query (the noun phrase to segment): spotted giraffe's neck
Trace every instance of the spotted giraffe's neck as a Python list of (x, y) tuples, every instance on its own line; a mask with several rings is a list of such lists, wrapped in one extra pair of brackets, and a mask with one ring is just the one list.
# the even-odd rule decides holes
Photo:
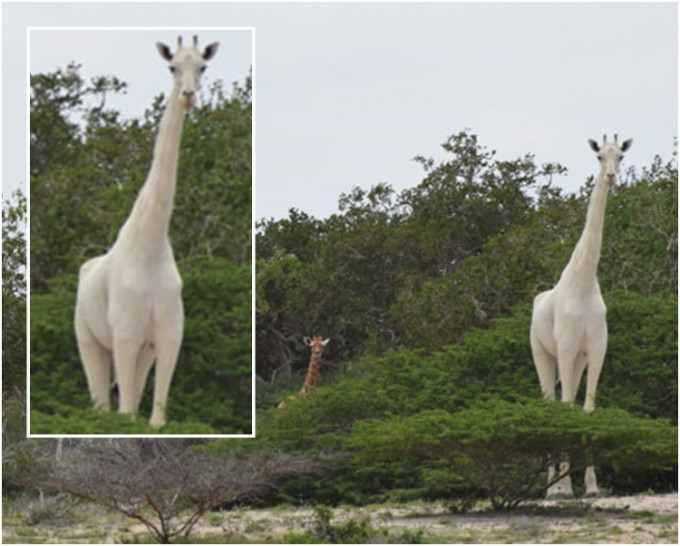
[(302, 396), (306, 396), (319, 385), (320, 367), (322, 352), (322, 348), (317, 349), (313, 347), (306, 377), (299, 394)]

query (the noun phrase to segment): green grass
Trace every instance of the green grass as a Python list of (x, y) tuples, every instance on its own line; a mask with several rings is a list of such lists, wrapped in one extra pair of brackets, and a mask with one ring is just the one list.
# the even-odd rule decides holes
[(202, 423), (169, 421), (165, 426), (160, 429), (151, 428), (148, 424), (148, 417), (143, 416), (133, 419), (126, 415), (122, 415), (112, 411), (99, 411), (89, 408), (69, 408), (68, 413), (60, 414), (47, 414), (32, 408), (30, 417), (31, 434), (141, 434), (145, 435), (168, 434), (222, 434), (227, 432), (217, 430), (210, 426)]
[(663, 524), (677, 522), (679, 518), (674, 514), (657, 514), (648, 510), (641, 511), (636, 511), (620, 516), (623, 519), (631, 519), (650, 524)]

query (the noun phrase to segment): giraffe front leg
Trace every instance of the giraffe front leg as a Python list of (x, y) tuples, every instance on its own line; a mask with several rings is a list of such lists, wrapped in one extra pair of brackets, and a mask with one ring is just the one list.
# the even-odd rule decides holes
[[(584, 411), (589, 413), (595, 410), (595, 402), (598, 382), (603, 367), (606, 351), (608, 334), (606, 321), (602, 320), (597, 328), (592, 330), (587, 349), (588, 356), (586, 393), (584, 405)], [(586, 468), (585, 476), (586, 496), (591, 497), (597, 497), (601, 495), (597, 482), (595, 468), (591, 465)]]
[(572, 486), (571, 478), (569, 475), (569, 462), (565, 460), (560, 463), (559, 468), (559, 472), (556, 477), (554, 468), (551, 468), (549, 472), (549, 483), (555, 480), (559, 476), (563, 476), (548, 488), (547, 498), (554, 499), (566, 499), (574, 497)]
[(594, 466), (587, 466), (585, 474), (585, 484), (586, 488), (585, 497), (597, 497), (601, 496), (601, 494), (597, 483), (597, 479)]
[(136, 368), (135, 391), (135, 405), (134, 409), (135, 413), (138, 412), (148, 376), (150, 370), (156, 357), (155, 348), (151, 342), (147, 341), (140, 350), (137, 359)]
[(89, 333), (80, 328), (76, 327), (78, 349), (83, 366), (87, 381), (91, 399), (95, 409), (108, 411), (110, 407), (111, 373), (111, 356), (110, 352), (98, 343)]
[[(580, 349), (568, 343), (558, 344), (558, 367), (561, 386), (561, 399), (563, 403), (573, 404), (576, 393), (576, 387), (574, 378), (579, 357)], [(559, 480), (550, 487), (548, 493), (548, 497), (559, 498), (574, 498), (571, 478), (569, 474), (570, 467), (567, 455), (565, 453), (559, 467), (559, 473), (557, 477), (562, 476)]]
[(137, 395), (136, 376), (137, 360), (142, 342), (137, 336), (120, 333), (114, 336), (114, 364), (115, 368), (119, 394), (119, 413), (127, 414), (134, 418), (136, 412), (136, 405)]
[(177, 342), (171, 342), (163, 348), (159, 348), (156, 364), (153, 407), (151, 417), (149, 423), (152, 428), (162, 428), (166, 423), (166, 406), (171, 382), (178, 356), (181, 343), (181, 339)]
[(183, 336), (183, 309), (180, 301), (179, 307), (172, 315), (175, 320), (166, 320), (158, 328), (156, 334), (156, 363), (153, 407), (149, 425), (154, 428), (162, 428), (166, 422), (166, 407), (170, 386), (178, 358)]

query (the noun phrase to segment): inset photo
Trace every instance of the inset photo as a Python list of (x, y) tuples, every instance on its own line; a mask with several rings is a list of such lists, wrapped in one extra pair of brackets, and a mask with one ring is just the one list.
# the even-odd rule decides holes
[(28, 214), (29, 341), (28, 372), (28, 436), (254, 436), (253, 275), (253, 197), (254, 28), (218, 27), (186, 28), (34, 28), (28, 30), (30, 112), (28, 118), (30, 138)]

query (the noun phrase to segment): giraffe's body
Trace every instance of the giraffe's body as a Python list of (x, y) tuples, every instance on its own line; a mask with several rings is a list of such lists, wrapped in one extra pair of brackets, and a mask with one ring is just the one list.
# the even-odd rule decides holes
[[(311, 339), (304, 337), (305, 343), (311, 347), (311, 355), (305, 380), (297, 396), (301, 398), (305, 398), (309, 396), (313, 390), (319, 386), (321, 362), (323, 351), (329, 339), (323, 340), (319, 335)], [(277, 408), (282, 409), (286, 406), (285, 401), (282, 401)], [(295, 398), (293, 396), (289, 398)]]
[(218, 44), (212, 44), (200, 55), (194, 37), (194, 47), (179, 47), (174, 56), (164, 44), (157, 44), (161, 55), (169, 61), (174, 78), (174, 84), (161, 120), (150, 171), (128, 218), (120, 230), (113, 246), (106, 254), (89, 260), (81, 267), (75, 314), (75, 327), (79, 350), (94, 407), (109, 410), (112, 360), (119, 393), (119, 412), (133, 415), (137, 412), (149, 371), (156, 362), (153, 406), (150, 425), (157, 428), (165, 425), (165, 409), (171, 381), (182, 340), (184, 315), (181, 294), (181, 280), (175, 261), (168, 234), (174, 199), (179, 147), (185, 113), (194, 104), (199, 78), (207, 60), (215, 53)]
[[(530, 337), (533, 356), (543, 394), (547, 399), (555, 399), (556, 373), (561, 383), (562, 402), (573, 403), (584, 371), (588, 368), (584, 411), (594, 411), (596, 390), (607, 347), (607, 336), (606, 309), (597, 279), (597, 270), (601, 250), (605, 208), (609, 187), (614, 184), (623, 152), (629, 148), (632, 141), (628, 140), (619, 147), (615, 137), (614, 142), (607, 143), (605, 138), (601, 147), (591, 139), (590, 146), (598, 153), (601, 169), (595, 181), (586, 216), (585, 227), (568, 263), (554, 288), (535, 296)], [(552, 496), (573, 496), (571, 482), (568, 476), (550, 487), (548, 494)], [(586, 495), (599, 495), (594, 468), (589, 467), (586, 472)], [(563, 462), (559, 474), (565, 474), (568, 470), (568, 462)], [(550, 468), (549, 482), (555, 477), (555, 468)]]

